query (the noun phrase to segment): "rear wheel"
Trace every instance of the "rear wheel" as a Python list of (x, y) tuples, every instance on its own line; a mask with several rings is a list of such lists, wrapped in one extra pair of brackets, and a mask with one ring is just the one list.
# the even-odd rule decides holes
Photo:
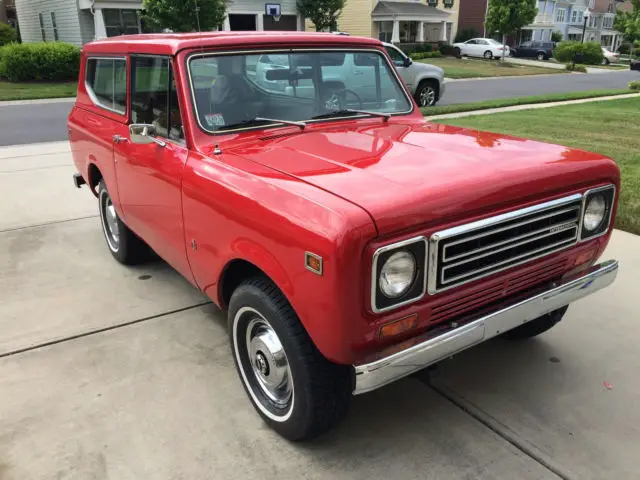
[(534, 337), (549, 330), (561, 320), (565, 314), (569, 306), (565, 306), (535, 319), (504, 333), (503, 336), (511, 340), (520, 340)]
[(423, 80), (419, 85), (415, 93), (415, 98), (417, 102), (420, 107), (428, 107), (433, 106), (436, 104), (438, 97), (438, 82), (431, 80)]
[(459, 47), (455, 47), (454, 52), (456, 57), (459, 58), (461, 57), (461, 49)]
[(537, 55), (537, 60), (540, 61), (546, 60), (546, 57), (544, 53), (540, 52)]
[(236, 367), (252, 404), (258, 413), (268, 425), (285, 438), (295, 441), (313, 438), (327, 431), (340, 422), (346, 414), (352, 393), (352, 378), (351, 367), (335, 364), (329, 361), (318, 351), (287, 300), (275, 285), (265, 277), (259, 276), (245, 281), (233, 292), (229, 306), (228, 318), (230, 341)]
[(487, 50), (488, 51), (484, 52), (484, 55), (483, 55), (485, 59), (492, 59), (493, 57), (493, 55), (491, 51)]
[(609, 61), (606, 57), (603, 57), (603, 59), (601, 63), (603, 65), (609, 65), (610, 62)]
[(113, 257), (119, 262), (126, 265), (131, 265), (140, 263), (148, 259), (150, 255), (150, 248), (124, 224), (119, 217), (116, 211), (104, 180), (100, 180), (98, 187), (99, 210), (102, 228), (108, 247)]

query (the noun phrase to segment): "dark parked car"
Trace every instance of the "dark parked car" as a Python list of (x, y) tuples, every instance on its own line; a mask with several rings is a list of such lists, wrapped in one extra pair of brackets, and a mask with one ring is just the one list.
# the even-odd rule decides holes
[(524, 42), (517, 46), (511, 49), (511, 55), (515, 57), (531, 58), (535, 58), (538, 60), (547, 60), (553, 56), (553, 49), (555, 45), (553, 42), (530, 41)]

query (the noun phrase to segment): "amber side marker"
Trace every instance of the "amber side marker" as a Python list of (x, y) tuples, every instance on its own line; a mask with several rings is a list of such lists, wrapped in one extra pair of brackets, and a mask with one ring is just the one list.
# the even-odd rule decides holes
[(399, 335), (411, 329), (415, 328), (418, 322), (418, 314), (414, 314), (389, 323), (382, 326), (379, 331), (379, 339), (387, 338)]
[(305, 252), (305, 267), (309, 270), (321, 276), (323, 272), (323, 261), (321, 256), (309, 252)]

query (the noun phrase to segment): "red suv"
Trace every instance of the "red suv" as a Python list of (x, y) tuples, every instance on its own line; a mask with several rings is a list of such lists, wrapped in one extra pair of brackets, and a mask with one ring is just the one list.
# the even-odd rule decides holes
[[(227, 313), (230, 344), (239, 377), (257, 413), (283, 436), (295, 440), (313, 437), (331, 428), (345, 416), (352, 395), (374, 390), (492, 337), (527, 338), (548, 330), (563, 317), (569, 303), (609, 285), (617, 274), (617, 261), (595, 264), (608, 243), (617, 206), (619, 169), (611, 159), (584, 151), (490, 133), (427, 123), (397, 74), (381, 42), (373, 39), (318, 33), (223, 33), (122, 36), (84, 46), (76, 103), (67, 122), (77, 172), (75, 186), (86, 184), (97, 199), (106, 245), (115, 259), (125, 265), (143, 261), (151, 248)], [(284, 68), (265, 70), (263, 82), (255, 76), (258, 59), (266, 53), (287, 56)], [(335, 77), (334, 65), (353, 65), (342, 74), (358, 76), (359, 89), (349, 90), (350, 78)]]

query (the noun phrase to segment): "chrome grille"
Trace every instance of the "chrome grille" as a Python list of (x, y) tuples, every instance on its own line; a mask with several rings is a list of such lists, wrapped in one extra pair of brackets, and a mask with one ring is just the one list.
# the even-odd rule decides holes
[(435, 293), (476, 280), (566, 248), (577, 243), (582, 209), (582, 195), (577, 194), (571, 196), (460, 226), (436, 233), (430, 238), (429, 255), (429, 293)]

